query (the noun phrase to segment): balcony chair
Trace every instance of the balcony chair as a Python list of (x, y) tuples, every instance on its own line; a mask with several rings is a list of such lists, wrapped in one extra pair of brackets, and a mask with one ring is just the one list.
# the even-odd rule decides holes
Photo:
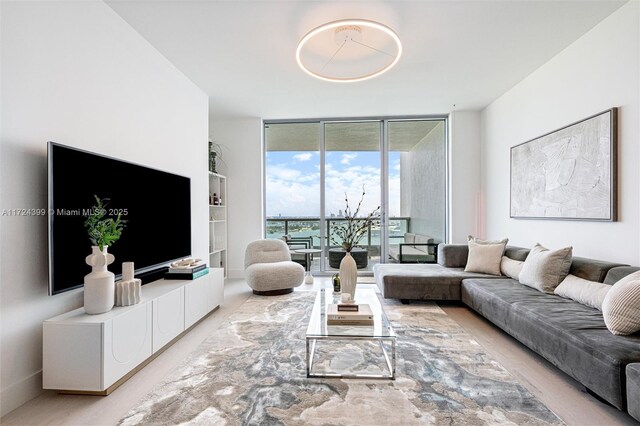
[[(313, 248), (313, 237), (292, 237), (288, 235), (284, 235), (282, 239), (289, 247), (291, 256), (291, 260), (302, 265), (306, 270), (307, 266), (306, 261), (307, 257), (303, 254), (294, 253), (296, 249), (306, 249)], [(310, 259), (313, 260), (313, 255), (310, 255)]]
[(254, 294), (261, 295), (278, 295), (292, 292), (294, 287), (300, 286), (304, 279), (305, 269), (299, 264), (291, 260), (289, 248), (284, 241), (276, 239), (256, 240), (247, 246), (245, 253), (245, 276), (247, 284), (252, 288)]

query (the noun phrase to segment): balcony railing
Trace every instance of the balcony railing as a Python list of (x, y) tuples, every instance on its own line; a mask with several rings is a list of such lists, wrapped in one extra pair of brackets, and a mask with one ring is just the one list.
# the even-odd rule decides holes
[[(280, 238), (286, 234), (292, 237), (312, 237), (314, 248), (320, 248), (320, 219), (312, 217), (287, 217), (285, 218), (268, 218), (266, 221), (266, 234), (267, 238)], [(370, 256), (380, 255), (380, 226), (370, 226), (358, 243), (358, 246), (367, 248)], [(404, 232), (408, 232), (410, 224), (410, 217), (391, 217), (388, 219), (389, 227), (389, 239), (391, 240), (404, 238)], [(326, 250), (338, 246), (331, 241), (339, 239), (334, 235), (330, 237), (329, 232), (336, 226), (332, 224), (335, 223), (343, 222), (347, 219), (339, 217), (332, 217), (330, 218), (325, 218), (325, 237)]]

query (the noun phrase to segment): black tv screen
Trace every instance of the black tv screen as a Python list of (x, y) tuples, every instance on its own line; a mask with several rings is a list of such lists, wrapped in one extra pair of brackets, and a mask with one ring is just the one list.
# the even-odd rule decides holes
[(190, 178), (181, 176), (50, 142), (48, 146), (49, 210), (49, 291), (51, 295), (82, 287), (85, 275), (92, 270), (84, 261), (90, 253), (92, 244), (84, 225), (87, 211), (95, 205), (94, 194), (103, 199), (110, 199), (106, 208), (108, 214), (120, 212), (127, 222), (121, 237), (108, 251), (115, 256), (115, 261), (108, 268), (118, 279), (122, 269), (122, 262), (134, 261), (136, 274), (159, 268), (174, 260), (191, 256), (191, 219)]

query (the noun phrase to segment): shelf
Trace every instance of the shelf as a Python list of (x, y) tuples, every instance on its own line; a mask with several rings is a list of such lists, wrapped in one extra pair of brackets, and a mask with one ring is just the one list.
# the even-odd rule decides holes
[(222, 208), (226, 207), (226, 205), (211, 205), (210, 203), (209, 207)]
[(211, 220), (208, 222), (213, 223), (223, 223), (227, 221), (225, 220), (220, 219), (218, 220)]
[(223, 252), (227, 249), (218, 249), (216, 250), (215, 250), (209, 253), (209, 255), (211, 255)]

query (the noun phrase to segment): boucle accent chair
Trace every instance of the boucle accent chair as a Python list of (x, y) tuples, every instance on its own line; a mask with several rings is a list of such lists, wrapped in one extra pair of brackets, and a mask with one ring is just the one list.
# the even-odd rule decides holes
[(284, 241), (272, 239), (253, 241), (247, 247), (245, 253), (245, 276), (247, 284), (252, 288), (254, 294), (263, 295), (276, 295), (289, 293), (303, 282), (305, 271), (301, 265), (291, 260), (289, 248)]

